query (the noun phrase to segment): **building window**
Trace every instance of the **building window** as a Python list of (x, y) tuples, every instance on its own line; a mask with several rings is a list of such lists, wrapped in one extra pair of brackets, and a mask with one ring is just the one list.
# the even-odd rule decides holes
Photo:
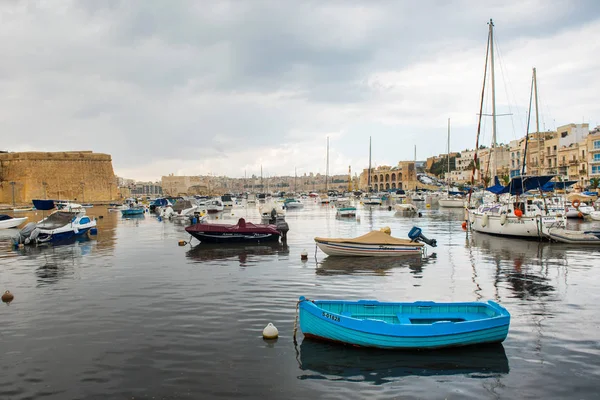
[(600, 162), (600, 153), (597, 153), (593, 155), (593, 161), (596, 162)]
[(597, 140), (593, 142), (593, 148), (596, 149), (600, 149), (600, 140)]
[(591, 173), (594, 174), (600, 174), (600, 165), (593, 165), (592, 168)]

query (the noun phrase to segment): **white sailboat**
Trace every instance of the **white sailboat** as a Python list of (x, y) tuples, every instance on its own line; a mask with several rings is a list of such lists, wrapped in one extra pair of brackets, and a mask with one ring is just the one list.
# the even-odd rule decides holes
[[(507, 187), (501, 187), (497, 194), (505, 192), (504, 196), (510, 196), (505, 201), (485, 204), (474, 210), (468, 210), (468, 221), (472, 230), (479, 232), (504, 236), (523, 237), (544, 237), (548, 228), (563, 222), (563, 218), (552, 213), (530, 199), (519, 197), (529, 190), (537, 189), (553, 177), (539, 176), (521, 176), (512, 179)], [(496, 141), (496, 117), (495, 94), (493, 23), (491, 19), (489, 25), (488, 48), (490, 59), (492, 110), (493, 124), (492, 157)], [(536, 76), (534, 67), (532, 82), (532, 95), (535, 86), (536, 103), (537, 105), (537, 91)], [(479, 118), (482, 118), (484, 97), (482, 91)], [(495, 175), (497, 170), (494, 157), (493, 171)], [(529, 119), (526, 138), (529, 138)], [(523, 161), (525, 165), (526, 154)], [(485, 74), (484, 76), (484, 88), (485, 86)]]

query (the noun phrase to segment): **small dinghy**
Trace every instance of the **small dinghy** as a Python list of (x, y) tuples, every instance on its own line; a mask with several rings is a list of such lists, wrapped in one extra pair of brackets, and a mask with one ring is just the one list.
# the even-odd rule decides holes
[(336, 212), (337, 216), (342, 217), (355, 217), (356, 215), (356, 207), (348, 206), (342, 206), (336, 208)]
[(600, 221), (600, 211), (593, 211), (589, 213), (590, 218), (595, 221)]
[(547, 231), (547, 236), (552, 240), (559, 242), (573, 244), (596, 245), (600, 245), (600, 231), (579, 231), (569, 230), (562, 228), (549, 228)]
[(440, 303), (425, 301), (405, 303), (379, 302), (375, 300), (348, 301), (344, 300), (310, 300), (301, 295), (299, 302), (299, 326), (306, 338), (337, 342), (354, 346), (390, 349), (434, 349), (491, 343), (500, 343), (507, 337), (510, 321), (510, 314), (506, 309), (495, 302), (472, 302)]
[(437, 245), (435, 239), (430, 240), (421, 234), (421, 228), (413, 227), (409, 233), (409, 239), (403, 239), (392, 237), (390, 229), (386, 227), (378, 231), (373, 231), (359, 237), (353, 238), (322, 238), (318, 237), (314, 238), (316, 245), (325, 253), (330, 256), (398, 256), (408, 254), (421, 254), (424, 246), (423, 242), (435, 247)]
[(17, 218), (12, 217), (8, 215), (2, 214), (0, 214), (0, 229), (7, 229), (14, 228), (18, 226), (28, 219), (27, 217)]

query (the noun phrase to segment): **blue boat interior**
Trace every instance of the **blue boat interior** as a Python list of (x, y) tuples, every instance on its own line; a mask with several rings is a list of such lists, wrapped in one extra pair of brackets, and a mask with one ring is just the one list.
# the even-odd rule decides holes
[(474, 304), (464, 303), (444, 304), (427, 302), (405, 303), (383, 303), (363, 301), (353, 302), (324, 302), (318, 301), (314, 303), (324, 311), (361, 320), (372, 320), (381, 321), (392, 324), (400, 324), (404, 325), (411, 324), (433, 324), (439, 322), (451, 322), (455, 323), (493, 318), (502, 315), (492, 308), (484, 304)]

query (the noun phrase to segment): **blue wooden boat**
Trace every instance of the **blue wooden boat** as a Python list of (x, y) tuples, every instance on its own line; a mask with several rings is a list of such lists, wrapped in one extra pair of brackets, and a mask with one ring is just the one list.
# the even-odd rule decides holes
[(299, 302), (299, 315), (300, 327), (305, 337), (342, 343), (357, 346), (390, 349), (432, 349), (501, 342), (507, 337), (510, 321), (510, 314), (506, 309), (493, 301), (483, 302), (442, 303), (423, 301), (409, 303), (394, 303), (371, 300), (348, 301), (342, 300), (310, 300), (301, 295)]
[(140, 215), (144, 214), (145, 209), (143, 208), (145, 207), (132, 207), (130, 208), (125, 208), (121, 210), (122, 214), (122, 216), (127, 216)]

